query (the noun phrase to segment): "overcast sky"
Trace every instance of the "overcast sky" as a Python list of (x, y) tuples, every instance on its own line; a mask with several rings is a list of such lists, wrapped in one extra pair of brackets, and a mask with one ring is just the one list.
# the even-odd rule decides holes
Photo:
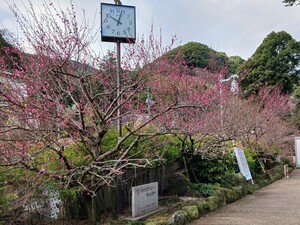
[[(285, 7), (281, 0), (122, 0), (123, 5), (131, 5), (136, 6), (137, 32), (137, 36), (148, 35), (150, 32), (152, 23), (157, 37), (160, 30), (162, 30), (163, 39), (166, 44), (170, 42), (173, 35), (177, 36), (179, 45), (192, 41), (203, 43), (216, 50), (225, 52), (229, 56), (238, 55), (245, 59), (250, 57), (262, 42), (266, 35), (273, 31), (285, 31), (291, 34), (296, 40), (300, 41), (300, 6), (289, 7)], [(91, 22), (96, 14), (96, 21), (95, 26), (100, 26), (100, 2), (111, 3), (115, 2), (112, 0), (73, 0), (77, 10), (84, 9)], [(13, 15), (10, 11), (6, 2), (13, 2), (13, 0), (0, 0), (0, 16), (1, 28), (6, 28), (13, 33), (21, 34), (18, 28)], [(113, 43), (101, 43), (104, 52), (115, 47)], [(69, 0), (59, 0), (61, 7), (69, 4)], [(14, 0), (14, 2), (22, 8), (21, 4), (27, 0)], [(31, 0), (37, 5), (44, 0)]]

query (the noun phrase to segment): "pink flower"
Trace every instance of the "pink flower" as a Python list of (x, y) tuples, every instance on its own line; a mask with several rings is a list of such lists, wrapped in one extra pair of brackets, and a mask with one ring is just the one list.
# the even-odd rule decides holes
[(44, 170), (46, 169), (42, 167), (39, 171), (41, 173), (45, 173), (46, 170)]

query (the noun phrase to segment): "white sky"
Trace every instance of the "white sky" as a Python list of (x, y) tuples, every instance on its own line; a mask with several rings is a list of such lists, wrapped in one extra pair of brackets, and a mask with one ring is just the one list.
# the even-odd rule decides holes
[[(157, 39), (161, 28), (164, 43), (170, 43), (172, 36), (176, 35), (180, 45), (192, 41), (203, 43), (216, 50), (225, 52), (229, 56), (238, 55), (245, 59), (250, 57), (262, 42), (266, 35), (273, 31), (285, 31), (291, 34), (296, 40), (300, 41), (300, 6), (289, 7), (285, 7), (281, 0), (163, 0), (122, 0), (123, 5), (131, 5), (136, 6), (137, 30), (137, 36), (149, 35), (153, 23)], [(100, 2), (111, 3), (115, 2), (112, 0), (73, 0), (75, 5), (79, 13), (83, 8), (91, 22), (96, 15), (96, 22), (95, 26), (100, 26)], [(6, 2), (13, 2), (13, 0), (0, 0), (0, 28), (5, 27), (10, 31), (20, 35), (20, 31), (14, 18), (8, 7)], [(115, 47), (113, 43), (100, 43), (105, 54), (107, 49), (112, 49)], [(69, 5), (69, 0), (52, 0), (55, 2), (59, 1), (62, 8), (66, 5)], [(21, 7), (26, 0), (14, 0), (15, 3)], [(39, 4), (44, 0), (32, 0), (33, 3)]]

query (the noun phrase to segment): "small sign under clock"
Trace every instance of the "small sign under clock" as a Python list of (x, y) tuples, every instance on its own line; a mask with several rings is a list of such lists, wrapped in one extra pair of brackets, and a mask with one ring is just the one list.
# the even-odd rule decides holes
[(126, 5), (117, 5), (113, 4), (101, 3), (101, 40), (107, 42), (117, 42), (130, 43), (134, 43), (136, 38), (136, 22), (135, 7)]

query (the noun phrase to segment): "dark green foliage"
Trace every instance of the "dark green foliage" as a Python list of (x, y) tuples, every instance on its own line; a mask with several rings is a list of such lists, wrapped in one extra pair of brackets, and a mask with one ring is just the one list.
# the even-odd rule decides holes
[(259, 186), (256, 184), (248, 184), (247, 187), (247, 193), (250, 194), (254, 193), (255, 191), (259, 189)]
[(299, 76), (300, 71), (298, 66), (300, 61), (300, 43), (292, 38), (292, 36), (284, 31), (279, 32), (272, 32), (264, 39), (262, 43), (257, 49), (250, 59), (245, 62), (241, 67), (239, 72), (242, 77), (241, 82), (241, 87), (245, 95), (253, 94), (257, 94), (262, 87), (267, 86), (278, 86), (282, 87), (282, 93), (291, 93), (294, 85), (299, 83)]
[[(231, 174), (235, 174), (237, 172), (238, 168), (236, 160), (234, 155), (228, 153), (224, 155), (214, 159), (202, 159), (201, 156), (194, 156), (190, 163), (189, 164), (189, 169), (194, 172), (191, 174), (192, 182), (197, 183), (196, 179), (197, 180), (202, 183), (214, 183), (225, 184), (226, 180), (226, 177)], [(193, 179), (193, 175), (197, 177)]]
[(191, 220), (194, 220), (200, 217), (197, 205), (188, 205), (190, 206), (186, 206), (182, 207), (182, 210), (186, 211), (188, 215)]
[(236, 190), (238, 189), (229, 188), (231, 189), (225, 189), (225, 192), (224, 190), (226, 197), (226, 202), (229, 203), (233, 202), (239, 199), (240, 197), (240, 195), (238, 191)]
[(218, 205), (221, 207), (225, 205), (226, 205), (227, 201), (226, 196), (226, 192), (228, 189), (220, 187), (216, 187), (213, 193), (213, 196), (216, 196), (218, 199)]
[(203, 196), (206, 197), (211, 196), (214, 190), (214, 186), (212, 184), (200, 183), (196, 183), (192, 185), (193, 190), (194, 189)]
[(288, 167), (294, 168), (295, 167), (295, 163), (290, 160), (291, 159), (286, 158), (282, 158), (281, 160), (283, 165), (288, 165)]
[(5, 35), (8, 32), (5, 30), (0, 30), (0, 56), (4, 56), (4, 59), (6, 64), (8, 68), (15, 68), (19, 62), (19, 56), (17, 52), (11, 44), (6, 40)]
[(182, 225), (187, 224), (190, 220), (189, 214), (185, 211), (183, 210), (179, 210), (175, 212), (174, 216), (170, 217), (173, 219), (171, 219), (169, 224)]
[[(299, 86), (295, 87), (295, 88), (293, 92), (293, 96), (292, 94), (293, 98), (296, 98), (294, 99), (299, 100), (300, 98), (300, 86)], [(299, 102), (296, 103), (299, 104)]]
[(208, 196), (207, 203), (207, 207), (209, 211), (214, 211), (221, 207), (221, 205), (219, 205), (219, 200), (217, 196), (210, 196), (209, 198)]
[(168, 178), (168, 185), (169, 187), (166, 194), (169, 195), (174, 195), (183, 196), (190, 193), (192, 189), (192, 185), (189, 179), (183, 174), (179, 173), (175, 173)]
[(234, 186), (241, 185), (245, 184), (246, 180), (244, 176), (240, 173), (230, 173), (232, 174), (228, 174), (225, 178), (226, 180), (225, 185), (222, 185), (228, 188), (232, 188)]
[(165, 146), (164, 144), (163, 149), (161, 145), (161, 151), (165, 151), (164, 152), (163, 156), (165, 161), (166, 166), (170, 166), (173, 165), (180, 156), (180, 141), (173, 136), (167, 135), (163, 136), (158, 137), (158, 141), (162, 142), (160, 143), (165, 143)]
[(259, 156), (258, 158), (257, 153), (246, 147), (243, 148), (245, 154), (248, 165), (253, 178), (254, 179), (256, 178), (257, 174), (261, 174), (262, 172), (262, 168), (258, 160), (259, 160)]
[(294, 111), (293, 109), (293, 113), (291, 115), (290, 119), (293, 125), (295, 125), (298, 129), (299, 131), (300, 127), (300, 109), (298, 106)]
[(142, 221), (130, 221), (126, 224), (131, 225), (143, 225), (146, 224)]
[[(5, 167), (0, 167), (0, 225), (1, 221), (9, 218), (7, 217), (15, 216), (19, 209), (23, 209), (26, 200), (33, 194), (36, 189), (32, 184), (32, 178), (38, 177), (33, 175), (30, 171), (25, 171), (21, 168), (12, 168), (8, 169)], [(40, 179), (38, 182), (42, 180)], [(8, 223), (3, 223), (6, 224)]]
[(293, 124), (299, 129), (300, 127), (300, 86), (298, 86), (300, 85), (296, 86), (293, 92), (292, 97), (294, 101), (296, 107), (294, 109), (291, 114), (289, 119), (290, 119)]
[(219, 69), (224, 67), (228, 62), (228, 56), (223, 52), (218, 52), (210, 48), (206, 45), (200, 43), (194, 42), (190, 42), (182, 46), (176, 48), (169, 52), (169, 58), (174, 59), (178, 53), (179, 52), (184, 55), (184, 58), (185, 62), (189, 67), (194, 68), (194, 67), (205, 68)]
[(61, 189), (60, 192), (60, 196), (62, 200), (62, 205), (64, 213), (67, 218), (86, 218), (88, 217), (86, 207), (85, 209), (86, 204), (86, 200), (84, 197), (83, 190), (79, 187), (75, 187), (73, 188), (65, 189)]
[(238, 71), (240, 67), (245, 61), (244, 59), (243, 59), (239, 56), (231, 56), (229, 57), (228, 66), (228, 70), (229, 74), (234, 74), (238, 73)]
[[(12, 202), (18, 198), (18, 197), (17, 193), (10, 193), (9, 191), (10, 186), (5, 186), (7, 187), (0, 187), (0, 215), (5, 213), (6, 212), (7, 212), (13, 208)], [(1, 215), (0, 217), (1, 219)]]
[(279, 165), (275, 166), (269, 170), (268, 169), (268, 174), (269, 174), (271, 179), (274, 180), (274, 181), (279, 179), (283, 177), (284, 176), (283, 167), (282, 165)]
[[(135, 143), (135, 144), (130, 154), (130, 156), (134, 155), (136, 158), (141, 157), (146, 155), (156, 158), (161, 155), (163, 155), (163, 160), (166, 166), (173, 165), (180, 155), (180, 142), (174, 136), (170, 135), (162, 135), (160, 136), (155, 136), (150, 138), (146, 137), (145, 138), (141, 138), (139, 142)], [(106, 135), (103, 139), (101, 143), (101, 148), (104, 152), (114, 147), (117, 143), (117, 129), (109, 129)], [(130, 146), (135, 139), (134, 134), (124, 142), (124, 146)], [(127, 131), (123, 128), (123, 134), (125, 135)], [(153, 128), (149, 127), (146, 129), (150, 130)]]
[(169, 57), (173, 60), (175, 59), (178, 53), (183, 54), (185, 62), (190, 68), (198, 67), (199, 68), (213, 70), (220, 70), (227, 66), (227, 74), (237, 74), (238, 70), (242, 64), (245, 60), (238, 56), (234, 56), (228, 57), (225, 52), (219, 52), (214, 50), (210, 48), (206, 45), (196, 42), (190, 42), (182, 46), (177, 47), (169, 52)]
[(198, 211), (200, 215), (203, 215), (207, 213), (207, 207), (208, 209), (207, 202), (205, 201), (196, 201), (195, 205), (196, 203), (198, 210)]
[(281, 2), (285, 3), (285, 6), (289, 6), (300, 5), (300, 1), (298, 0), (284, 0)]
[(239, 185), (241, 186), (236, 186), (231, 189), (235, 192), (236, 198), (237, 199), (238, 199), (246, 195), (247, 193), (247, 189), (245, 185)]
[(8, 40), (7, 42), (6, 36), (8, 33), (8, 31), (6, 30), (0, 30), (0, 48), (6, 47), (8, 48), (12, 48), (12, 46), (9, 42)]
[(197, 67), (206, 68), (208, 65), (208, 58), (210, 50), (211, 49), (207, 46), (196, 42), (190, 42), (186, 44), (175, 49), (171, 51), (170, 52), (169, 54), (172, 59), (178, 54), (178, 51), (184, 55), (184, 58), (187, 65), (191, 67)]
[(277, 160), (277, 158), (276, 160), (277, 155), (273, 153), (269, 153), (264, 151), (259, 151), (257, 154), (257, 158), (262, 161), (264, 165), (264, 169), (269, 170), (279, 165), (280, 164)]

